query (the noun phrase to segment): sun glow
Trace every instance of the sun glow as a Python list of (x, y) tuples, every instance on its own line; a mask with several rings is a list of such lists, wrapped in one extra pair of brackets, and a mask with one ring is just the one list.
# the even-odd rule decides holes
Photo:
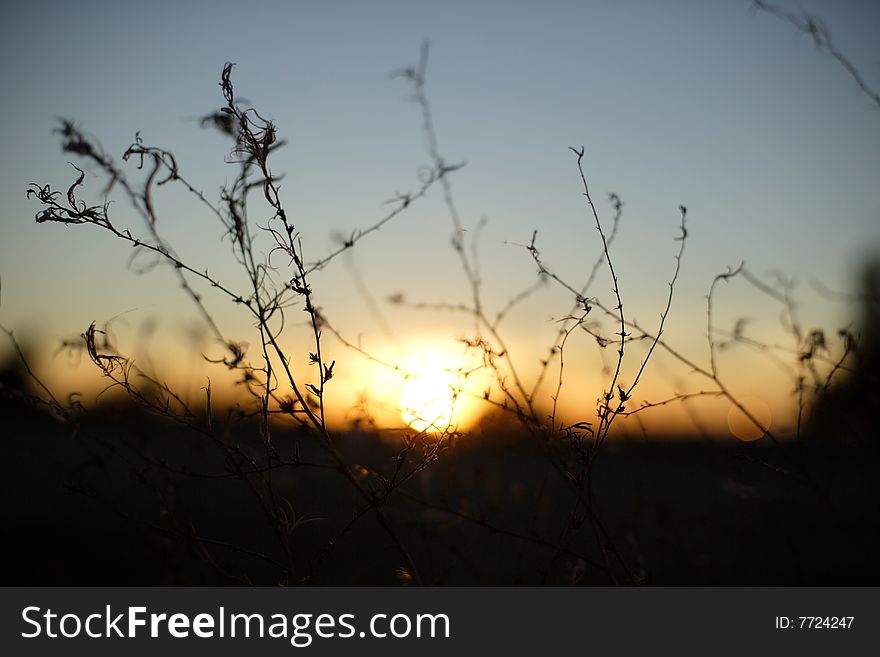
[(457, 429), (461, 421), (462, 407), (461, 393), (464, 386), (464, 369), (456, 364), (455, 356), (437, 351), (425, 351), (410, 360), (406, 369), (407, 375), (403, 382), (399, 404), (401, 418), (407, 425), (420, 432), (433, 433), (444, 432)]

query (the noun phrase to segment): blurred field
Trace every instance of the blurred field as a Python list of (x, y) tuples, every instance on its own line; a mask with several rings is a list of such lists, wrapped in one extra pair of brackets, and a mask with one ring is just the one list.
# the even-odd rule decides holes
[[(253, 553), (277, 557), (273, 533), (243, 479), (229, 475), (219, 455), (185, 431), (126, 406), (102, 407), (86, 415), (77, 431), (7, 396), (3, 401), (3, 539), (11, 559), (4, 574), (4, 585), (152, 585), (277, 584), (280, 571)], [(596, 506), (615, 544), (640, 583), (656, 585), (877, 585), (880, 513), (876, 450), (812, 446), (801, 452), (722, 440), (611, 441), (597, 464)], [(407, 483), (386, 507), (428, 585), (524, 585), (609, 584), (607, 576), (574, 554), (601, 560), (587, 522), (578, 524), (573, 496), (549, 464), (548, 452), (526, 437), (497, 427), (462, 439), (423, 474)], [(409, 583), (397, 552), (369, 513), (340, 535), (361, 504), (338, 473), (324, 468), (286, 467), (272, 472), (275, 489), (290, 501), (300, 521), (293, 542), (299, 583), (319, 585), (360, 584), (396, 585)], [(397, 451), (391, 443), (353, 431), (337, 438), (347, 458), (370, 469), (384, 469)], [(275, 436), (278, 452), (287, 453), (297, 445), (303, 461), (321, 459), (311, 436), (290, 432)], [(256, 433), (244, 423), (233, 439), (244, 441)]]

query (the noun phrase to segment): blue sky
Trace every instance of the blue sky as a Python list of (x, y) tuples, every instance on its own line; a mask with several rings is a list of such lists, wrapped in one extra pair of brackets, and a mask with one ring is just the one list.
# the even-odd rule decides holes
[[(274, 120), (290, 144), (274, 164), (284, 174), (285, 201), (316, 258), (332, 246), (332, 235), (369, 225), (382, 215), (387, 199), (418, 186), (417, 168), (427, 162), (418, 112), (402, 80), (389, 80), (389, 73), (416, 62), (422, 40), (431, 40), (428, 83), (442, 151), (448, 160), (468, 162), (452, 179), (466, 228), (488, 220), (480, 241), (486, 296), (497, 306), (534, 279), (535, 267), (522, 247), (536, 228), (542, 256), (560, 274), (577, 281), (598, 255), (598, 239), (585, 211), (570, 145), (586, 147), (585, 169), (604, 218), (611, 219), (606, 193), (617, 192), (627, 205), (614, 256), (630, 313), (652, 323), (659, 313), (672, 262), (679, 203), (689, 207), (690, 240), (668, 335), (687, 352), (704, 356), (705, 294), (713, 275), (744, 260), (761, 276), (775, 269), (798, 280), (804, 320), (834, 329), (850, 320), (852, 309), (823, 299), (809, 286), (812, 278), (836, 290), (851, 290), (862, 262), (880, 247), (880, 113), (839, 66), (780, 20), (732, 2), (150, 2), (5, 2), (0, 27), (0, 71), (7, 114), (0, 127), (0, 265), (3, 325), (48, 341), (82, 331), (90, 322), (130, 311), (133, 324), (155, 314), (174, 333), (195, 317), (165, 271), (139, 277), (126, 269), (128, 251), (95, 231), (34, 224), (35, 206), (23, 195), (30, 181), (68, 185), (71, 171), (52, 131), (57, 116), (74, 118), (112, 154), (121, 155), (138, 129), (147, 141), (175, 151), (183, 171), (211, 197), (229, 172), (221, 162), (229, 146), (194, 119), (220, 105), (219, 75), (224, 61), (234, 61), (237, 91)], [(390, 309), (383, 299), (398, 290), (414, 300), (460, 302), (468, 295), (449, 243), (450, 225), (437, 193), (360, 245), (347, 265), (342, 260), (314, 280), (331, 322), (380, 351), (429, 335), (462, 333), (461, 320)], [(818, 14), (870, 84), (880, 87), (880, 52), (876, 37), (880, 5), (866, 2), (780, 2), (786, 7)], [(232, 278), (218, 245), (220, 230), (172, 193), (165, 202), (163, 230), (182, 253)], [(567, 303), (566, 294), (549, 290), (509, 323), (511, 337), (527, 353), (544, 350)], [(773, 335), (779, 311), (739, 284), (723, 290), (722, 321), (748, 315)], [(352, 278), (355, 270), (396, 335), (390, 339)], [(216, 312), (236, 330), (247, 332), (247, 321), (218, 306)]]

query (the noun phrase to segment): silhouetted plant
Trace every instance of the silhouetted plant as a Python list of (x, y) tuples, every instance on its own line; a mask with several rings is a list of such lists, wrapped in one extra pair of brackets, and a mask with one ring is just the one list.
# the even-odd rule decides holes
[(867, 83), (863, 76), (846, 55), (837, 48), (832, 39), (831, 32), (819, 17), (805, 12), (796, 13), (787, 10), (777, 5), (760, 0), (753, 0), (752, 6), (754, 10), (761, 11), (775, 16), (781, 20), (788, 23), (801, 33), (809, 37), (818, 51), (825, 53), (840, 65), (857, 85), (863, 94), (867, 96), (873, 104), (880, 108), (880, 94)]
[[(642, 327), (624, 306), (630, 280), (616, 268), (613, 251), (624, 208), (620, 196), (610, 193), (611, 221), (601, 219), (585, 174), (585, 148), (571, 148), (590, 226), (598, 236), (597, 255), (581, 266), (583, 281), (569, 283), (540, 256), (537, 229), (523, 246), (537, 270), (537, 280), (499, 304), (485, 298), (478, 258), (478, 229), (469, 245), (450, 176), (464, 164), (450, 164), (441, 153), (426, 87), (428, 48), (424, 44), (419, 64), (393, 74), (409, 83), (421, 115), (429, 160), (414, 191), (394, 196), (385, 215), (346, 236), (323, 258), (306, 257), (308, 241), (284, 203), (272, 155), (282, 146), (275, 124), (237, 97), (232, 82), (233, 64), (224, 65), (220, 83), (225, 104), (200, 121), (233, 141), (227, 161), (237, 173), (212, 202), (187, 179), (172, 152), (147, 144), (139, 133), (121, 158), (143, 171), (144, 181), (136, 182), (97, 143), (70, 120), (59, 126), (63, 150), (93, 165), (106, 180), (101, 204), (82, 201), (87, 174), (75, 164), (76, 178), (64, 193), (46, 184), (32, 184), (27, 194), (41, 205), (36, 222), (95, 227), (169, 266), (223, 352), (204, 358), (232, 372), (250, 399), (217, 418), (211, 380), (204, 386), (204, 406), (198, 406), (116, 347), (109, 326), (89, 325), (78, 344), (102, 375), (140, 407), (183, 427), (219, 456), (223, 470), (195, 472), (144, 450), (136, 477), (153, 488), (164, 509), (173, 507), (168, 491), (183, 480), (239, 482), (258, 506), (275, 539), (273, 549), (212, 538), (182, 516), (171, 515), (154, 529), (190, 542), (222, 576), (251, 582), (248, 572), (232, 573), (217, 561), (212, 549), (233, 551), (271, 566), (282, 583), (313, 583), (330, 556), (364, 517), (372, 517), (398, 555), (394, 576), (401, 583), (427, 583), (400, 526), (432, 511), (548, 552), (551, 561), (561, 553), (578, 561), (572, 580), (640, 584), (647, 577), (624, 552), (600, 515), (594, 476), (597, 463), (620, 421), (657, 407), (704, 397), (721, 397), (740, 410), (770, 442), (780, 438), (748, 410), (722, 375), (717, 358), (719, 350), (742, 346), (756, 349), (773, 359), (791, 358), (797, 410), (797, 439), (806, 413), (843, 373), (851, 372), (858, 337), (842, 328), (837, 346), (822, 329), (801, 326), (789, 283), (780, 277), (769, 285), (741, 265), (716, 275), (709, 288), (706, 311), (707, 354), (702, 364), (675, 347), (665, 335), (688, 237), (687, 208), (679, 206), (678, 231), (672, 235), (674, 264), (656, 328)], [(322, 290), (313, 288), (313, 275), (408, 210), (438, 186), (451, 223), (452, 247), (466, 281), (465, 302), (409, 300), (403, 292), (392, 296), (390, 303), (419, 310), (461, 312), (473, 320), (473, 331), (459, 338), (480, 364), (458, 372), (458, 384), (451, 387), (451, 403), (468, 394), (523, 429), (572, 503), (554, 540), (529, 529), (510, 528), (448, 500), (427, 499), (412, 486), (457, 443), (458, 427), (438, 425), (436, 418), (424, 417), (425, 430), (407, 430), (382, 464), (364, 464), (347, 454), (328, 424), (328, 390), (336, 378), (336, 361), (328, 355), (327, 334), (349, 350), (404, 377), (416, 376), (397, 363), (383, 360), (344, 336), (320, 309)], [(177, 185), (193, 197), (218, 221), (242, 280), (223, 282), (201, 265), (180, 257), (164, 237), (154, 197), (165, 185)], [(556, 285), (568, 294), (567, 309), (534, 377), (528, 380), (515, 363), (503, 321), (513, 309), (549, 286)], [(713, 308), (718, 287), (739, 278), (782, 305), (791, 346), (772, 345), (746, 335), (744, 319), (727, 331), (716, 325)], [(341, 479), (355, 498), (318, 547), (301, 534), (324, 510), (301, 512), (278, 471), (307, 471)], [(584, 339), (614, 356), (599, 392), (579, 391), (578, 417), (563, 418), (558, 405), (568, 370), (577, 367), (567, 350), (575, 339)], [(706, 389), (680, 393), (659, 401), (637, 400), (637, 390), (658, 350), (706, 381)], [(255, 350), (226, 334), (202, 295), (212, 288), (253, 321), (258, 338)], [(34, 398), (66, 421), (75, 422), (84, 409), (74, 400), (64, 405), (41, 383), (43, 394)], [(116, 189), (141, 218), (141, 227), (126, 226), (112, 213), (108, 195)], [(307, 313), (308, 339), (281, 340), (292, 307)], [(479, 371), (492, 380), (485, 392), (476, 393), (463, 382)], [(611, 282), (610, 300), (591, 289), (603, 267)], [(290, 440), (272, 421), (281, 416), (302, 430)], [(822, 44), (836, 57), (825, 32), (817, 29)], [(250, 428), (258, 426), (257, 435), (236, 433), (236, 427)], [(636, 343), (647, 345), (641, 358), (629, 348)], [(553, 376), (549, 394), (539, 399), (542, 386)], [(306, 362), (310, 376), (303, 376), (295, 364)], [(260, 196), (256, 209), (251, 192)]]
[[(271, 477), (275, 468), (320, 465), (343, 475), (363, 501), (356, 518), (371, 512), (402, 554), (403, 567), (417, 583), (419, 571), (384, 512), (385, 499), (405, 481), (415, 475), (441, 454), (446, 438), (427, 440), (424, 435), (408, 436), (391, 473), (379, 489), (363, 479), (356, 466), (345, 461), (326, 423), (325, 391), (334, 375), (335, 361), (327, 361), (323, 347), (324, 320), (315, 301), (310, 275), (408, 208), (453, 169), (442, 166), (423, 175), (417, 191), (395, 197), (392, 210), (368, 228), (354, 232), (339, 249), (310, 264), (305, 259), (302, 237), (284, 207), (269, 158), (284, 142), (278, 140), (275, 124), (237, 100), (231, 79), (233, 64), (224, 66), (221, 83), (225, 106), (204, 118), (203, 123), (213, 125), (235, 142), (228, 162), (238, 167), (238, 175), (221, 192), (219, 203), (211, 202), (182, 175), (175, 157), (167, 150), (147, 145), (139, 134), (123, 155), (123, 161), (133, 159), (147, 175), (143, 184), (134, 183), (99, 145), (70, 121), (61, 121), (62, 149), (93, 163), (109, 179), (103, 195), (118, 187), (143, 220), (144, 234), (139, 235), (111, 219), (109, 202), (91, 206), (77, 196), (86, 179), (84, 171), (73, 165), (79, 176), (64, 194), (48, 185), (32, 185), (27, 194), (43, 205), (36, 217), (37, 223), (86, 224), (108, 231), (138, 250), (148, 251), (173, 267), (180, 283), (227, 354), (210, 360), (238, 373), (242, 384), (259, 402), (256, 410), (264, 452), (259, 460), (238, 446), (217, 438), (213, 426), (210, 382), (205, 390), (207, 415), (203, 418), (166, 384), (152, 378), (116, 349), (94, 322), (83, 335), (83, 347), (102, 374), (138, 404), (216, 441), (225, 450), (229, 470), (250, 482), (286, 557), (285, 582), (296, 576), (291, 540), (298, 523), (288, 502), (279, 498)], [(248, 290), (240, 292), (218, 280), (206, 269), (183, 262), (160, 234), (160, 220), (153, 199), (158, 187), (168, 184), (180, 184), (218, 219), (232, 244), (232, 256), (245, 274)], [(215, 288), (252, 317), (260, 336), (258, 361), (251, 360), (244, 343), (227, 338), (192, 282)], [(315, 432), (323, 443), (328, 461), (324, 464), (303, 463), (296, 452), (291, 457), (280, 454), (273, 442), (270, 416), (280, 413)], [(286, 352), (280, 341), (286, 308), (299, 305), (308, 314), (312, 346), (301, 346), (316, 374), (311, 380), (296, 376), (290, 362), (300, 357)], [(257, 248), (248, 216), (250, 191), (259, 190), (270, 211), (262, 228), (272, 239), (271, 249), (263, 256)], [(275, 252), (288, 259), (283, 269), (270, 263)]]

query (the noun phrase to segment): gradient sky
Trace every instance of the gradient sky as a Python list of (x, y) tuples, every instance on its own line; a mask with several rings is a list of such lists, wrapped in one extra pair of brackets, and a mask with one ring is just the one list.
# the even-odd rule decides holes
[[(804, 323), (834, 330), (852, 319), (853, 308), (822, 298), (809, 283), (813, 279), (834, 290), (852, 291), (861, 265), (880, 248), (880, 113), (841, 68), (788, 25), (767, 14), (750, 11), (748, 0), (716, 2), (155, 2), (5, 2), (0, 23), (0, 71), (6, 115), (0, 126), (0, 323), (48, 344), (78, 333), (92, 322), (124, 313), (132, 330), (153, 316), (178, 343), (196, 316), (166, 270), (139, 277), (126, 269), (128, 250), (93, 228), (35, 224), (25, 190), (32, 181), (65, 188), (73, 178), (53, 129), (57, 115), (74, 119), (118, 157), (139, 130), (147, 142), (175, 151), (182, 171), (212, 198), (230, 171), (221, 161), (229, 146), (213, 132), (200, 129), (196, 118), (220, 106), (219, 74), (225, 61), (234, 61), (236, 90), (274, 121), (290, 145), (276, 159), (286, 206), (304, 235), (307, 254), (318, 257), (333, 245), (333, 235), (370, 225), (387, 210), (384, 201), (418, 186), (417, 169), (428, 161), (417, 110), (402, 80), (389, 80), (389, 73), (416, 62), (422, 40), (431, 39), (427, 86), (445, 159), (468, 162), (452, 179), (464, 223), (471, 231), (486, 217), (480, 253), (486, 296), (496, 308), (535, 278), (535, 267), (522, 247), (536, 228), (543, 259), (564, 277), (580, 281), (598, 254), (599, 243), (585, 211), (570, 145), (586, 146), (585, 169), (604, 219), (611, 220), (606, 193), (617, 192), (627, 205), (614, 256), (630, 316), (656, 323), (672, 266), (679, 204), (688, 206), (690, 239), (667, 337), (683, 351), (705, 361), (705, 295), (714, 275), (744, 260), (757, 275), (778, 270), (798, 280)], [(315, 277), (314, 286), (331, 321), (352, 339), (399, 359), (422, 341), (447, 342), (470, 325), (461, 318), (391, 309), (384, 300), (395, 291), (421, 301), (465, 302), (469, 294), (449, 244), (450, 223), (438, 192), (360, 244), (353, 256)], [(872, 86), (880, 87), (880, 2), (782, 2), (784, 7), (816, 13)], [(221, 230), (171, 192), (163, 205), (163, 231), (181, 253), (230, 281), (235, 275), (217, 245)], [(568, 296), (550, 290), (512, 317), (506, 329), (531, 363), (550, 346), (556, 319), (567, 311)], [(778, 339), (778, 310), (740, 282), (721, 290), (719, 325), (747, 315), (768, 341)], [(214, 311), (236, 334), (248, 332), (247, 320), (219, 304)], [(756, 376), (742, 361), (730, 373), (746, 382)], [(100, 183), (92, 179), (90, 200), (99, 201)], [(679, 377), (660, 362), (657, 377)], [(380, 310), (374, 313), (354, 274)], [(607, 278), (593, 293), (607, 298)]]

